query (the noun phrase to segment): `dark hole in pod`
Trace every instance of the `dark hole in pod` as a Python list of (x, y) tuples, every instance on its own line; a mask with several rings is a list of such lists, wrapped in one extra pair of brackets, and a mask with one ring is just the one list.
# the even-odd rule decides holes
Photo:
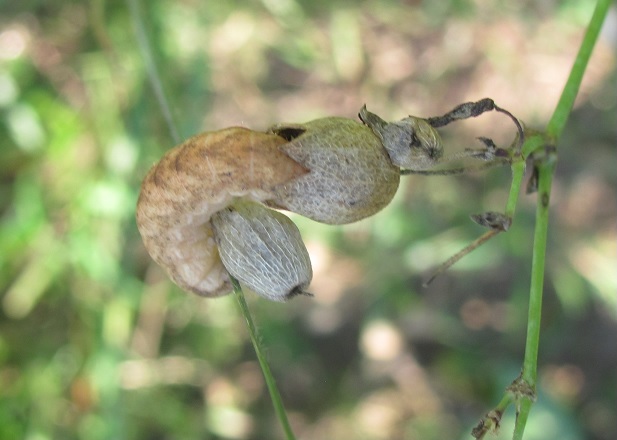
[(303, 134), (307, 129), (296, 127), (276, 127), (272, 129), (273, 133), (283, 138), (288, 141), (291, 141)]

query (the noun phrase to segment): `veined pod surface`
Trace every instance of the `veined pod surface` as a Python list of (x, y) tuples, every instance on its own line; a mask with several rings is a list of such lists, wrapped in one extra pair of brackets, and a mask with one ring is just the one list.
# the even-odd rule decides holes
[(264, 298), (275, 301), (283, 301), (300, 294), (306, 294), (305, 290), (312, 278), (312, 269), (309, 256), (297, 227), (289, 218), (258, 203), (238, 199), (230, 205), (214, 214), (212, 218), (212, 225), (220, 257), (226, 269), (245, 286)]
[(370, 128), (358, 122), (343, 117), (328, 117), (301, 124), (281, 124), (271, 127), (269, 131), (290, 140), (279, 148), (310, 172), (296, 179), (285, 182), (275, 187), (275, 195), (270, 203), (275, 206), (297, 213), (317, 221), (329, 224), (342, 224), (354, 222), (372, 215), (387, 206), (397, 190), (400, 179), (400, 169), (394, 166), (383, 145)]

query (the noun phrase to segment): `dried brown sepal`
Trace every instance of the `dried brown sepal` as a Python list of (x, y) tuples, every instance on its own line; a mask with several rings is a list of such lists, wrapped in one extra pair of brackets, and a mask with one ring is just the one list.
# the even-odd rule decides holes
[(501, 421), (503, 415), (502, 411), (495, 410), (491, 410), (486, 414), (484, 418), (480, 420), (478, 424), (473, 428), (471, 434), (474, 438), (479, 439), (484, 438), (487, 433), (497, 434), (499, 430)]
[(482, 226), (487, 227), (491, 229), (502, 231), (507, 231), (511, 225), (512, 219), (508, 216), (502, 213), (494, 212), (490, 211), (484, 213), (471, 215), (470, 218), (476, 223)]

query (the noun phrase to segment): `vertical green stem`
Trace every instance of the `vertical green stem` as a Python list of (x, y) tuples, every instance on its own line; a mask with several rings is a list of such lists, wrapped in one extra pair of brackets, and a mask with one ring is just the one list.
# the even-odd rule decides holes
[(273, 376), (271, 373), (260, 339), (257, 329), (251, 317), (241, 286), (235, 278), (230, 277), (234, 288), (234, 292), (242, 313), (245, 318), (252, 343), (262, 370), (273, 405), (278, 418), (282, 425), (288, 440), (294, 440), (295, 438), (287, 417), (284, 406)]
[(556, 162), (556, 150), (551, 141), (556, 141), (561, 134), (572, 108), (591, 54), (611, 2), (610, 0), (598, 0), (573, 66), (557, 106), (547, 126), (544, 154), (538, 153), (536, 165), (539, 171), (538, 196), (532, 266), (528, 329), (526, 348), (522, 377), (531, 387), (535, 386), (537, 370), (537, 361), (545, 261), (545, 254), (547, 237), (550, 193)]
[[(536, 213), (536, 223), (534, 239), (526, 348), (521, 379), (535, 392), (537, 378), (537, 363), (539, 348), (546, 247), (548, 228), (549, 205), (552, 180), (556, 164), (556, 152), (553, 146), (561, 135), (573, 106), (587, 65), (611, 2), (610, 0), (599, 0), (594, 11), (568, 79), (556, 108), (547, 126), (545, 137), (545, 153), (536, 164), (538, 168), (538, 199)], [(524, 396), (520, 401), (513, 439), (522, 440), (530, 409), (533, 402), (529, 396)]]
[(546, 247), (548, 231), (549, 205), (552, 180), (556, 161), (556, 157), (553, 159), (549, 158), (539, 166), (539, 177), (538, 198), (536, 210), (536, 221), (534, 238), (530, 293), (526, 349), (522, 377), (531, 387), (535, 387), (537, 371), (537, 362), (540, 330), (544, 276)]
[[(521, 378), (535, 393), (537, 378), (537, 363), (539, 348), (545, 263), (546, 246), (547, 242), (550, 198), (552, 180), (556, 164), (556, 154), (553, 148), (547, 147), (547, 155), (543, 157), (537, 165), (539, 167), (538, 198), (536, 210), (536, 221), (534, 239), (529, 306), (527, 333), (525, 353)], [(513, 439), (518, 440), (522, 439), (529, 412), (533, 402), (530, 396), (524, 396), (520, 401), (520, 411), (517, 417)]]
[[(519, 396), (517, 408), (518, 412), (513, 436), (513, 440), (522, 440), (525, 428), (535, 393), (537, 378), (537, 363), (539, 348), (546, 247), (547, 241), (550, 194), (557, 156), (555, 147), (570, 114), (589, 60), (612, 0), (598, 0), (573, 66), (556, 108), (547, 126), (543, 141), (544, 151), (539, 150), (540, 144), (536, 142), (541, 138), (526, 143), (523, 153), (526, 158), (528, 154), (534, 154), (538, 173), (538, 196), (533, 251), (527, 334), (521, 381), (528, 386), (533, 395), (525, 395)], [(507, 213), (514, 209), (516, 202), (513, 192), (520, 188), (512, 188), (507, 207)], [(514, 169), (515, 183), (518, 175)]]
[(148, 75), (147, 75), (166, 122), (173, 141), (178, 145), (181, 140), (179, 133), (177, 129), (177, 125), (174, 121), (168, 100), (167, 99), (154, 58), (147, 34), (143, 23), (139, 0), (127, 0), (131, 17), (133, 24), (137, 41), (145, 66)]

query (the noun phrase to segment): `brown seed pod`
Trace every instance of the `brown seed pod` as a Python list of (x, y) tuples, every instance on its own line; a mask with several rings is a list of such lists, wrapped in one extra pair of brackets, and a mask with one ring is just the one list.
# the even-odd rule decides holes
[[(289, 219), (264, 207), (244, 202), (254, 202), (294, 212), (323, 223), (334, 224), (350, 223), (375, 214), (390, 202), (399, 185), (401, 166), (419, 170), (437, 160), (441, 154), (441, 144), (435, 131), (421, 119), (411, 117), (390, 125), (363, 108), (359, 116), (366, 125), (345, 118), (333, 117), (319, 119), (303, 124), (280, 124), (263, 133), (241, 128), (230, 128), (198, 135), (169, 151), (149, 172), (143, 182), (137, 208), (137, 223), (147, 249), (155, 261), (165, 268), (174, 282), (184, 289), (205, 296), (219, 296), (232, 291), (228, 271), (258, 293), (270, 299), (281, 300), (303, 291), (310, 280), (310, 262), (298, 231)], [(225, 250), (220, 255), (217, 243)], [(211, 219), (216, 214), (214, 230)]]
[(204, 296), (219, 296), (229, 293), (232, 289), (227, 271), (220, 260), (210, 221), (213, 214), (229, 205), (237, 198), (259, 202), (272, 198), (274, 187), (304, 174), (308, 171), (291, 159), (278, 148), (287, 141), (276, 135), (261, 133), (242, 128), (230, 128), (214, 132), (207, 132), (191, 138), (168, 152), (148, 173), (143, 182), (137, 206), (137, 223), (145, 245), (152, 258), (166, 270), (173, 281), (185, 290)]

